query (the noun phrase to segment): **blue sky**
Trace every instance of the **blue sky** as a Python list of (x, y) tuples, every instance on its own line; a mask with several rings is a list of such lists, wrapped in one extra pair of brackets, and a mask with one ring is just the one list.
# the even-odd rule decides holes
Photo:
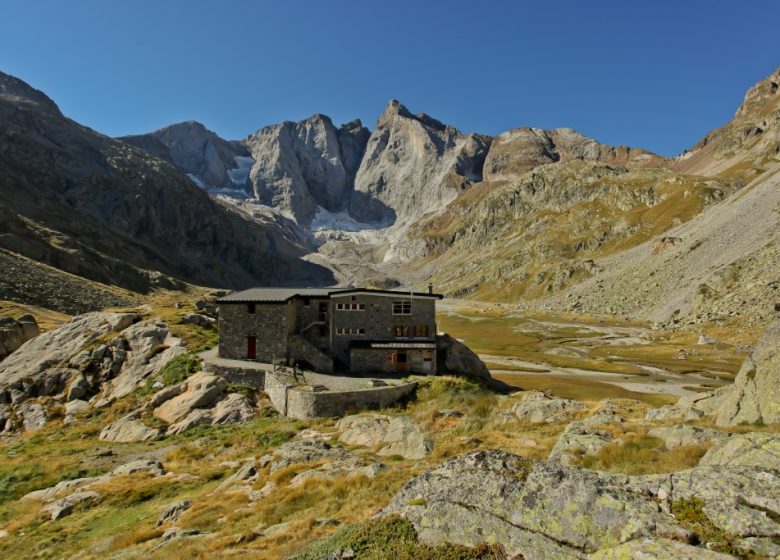
[(731, 118), (747, 88), (780, 65), (780, 44), (774, 31), (780, 18), (780, 2), (768, 0), (718, 1), (476, 1), (396, 0), (391, 2), (311, 0), (260, 1), (140, 0), (127, 1), (91, 0), (0, 0), (4, 26), (0, 38), (0, 70), (24, 79), (53, 98), (68, 116), (109, 135), (141, 133), (181, 120), (196, 119), (226, 138), (238, 139), (265, 125), (324, 112), (338, 123), (360, 117), (371, 129), (389, 99), (398, 98), (413, 112), (425, 112), (464, 131), (495, 134), (516, 126), (572, 127), (603, 142), (641, 147), (673, 156)]

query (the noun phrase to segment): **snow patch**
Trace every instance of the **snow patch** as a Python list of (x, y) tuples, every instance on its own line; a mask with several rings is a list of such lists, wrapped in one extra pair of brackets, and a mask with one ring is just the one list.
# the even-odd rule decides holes
[(311, 223), (311, 231), (317, 231), (328, 230), (348, 232), (359, 232), (365, 230), (373, 230), (385, 228), (387, 224), (369, 224), (357, 221), (345, 211), (331, 212), (319, 206), (319, 209)]
[(247, 182), (251, 168), (255, 161), (252, 157), (242, 156), (233, 156), (237, 167), (227, 170), (228, 175), (231, 181), (234, 185), (243, 187)]

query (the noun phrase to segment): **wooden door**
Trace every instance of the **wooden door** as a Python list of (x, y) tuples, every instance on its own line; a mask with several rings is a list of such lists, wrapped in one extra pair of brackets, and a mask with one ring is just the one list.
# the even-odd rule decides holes
[(398, 352), (395, 359), (397, 372), (406, 372), (408, 369), (407, 356), (406, 352)]
[(256, 359), (256, 336), (247, 336), (247, 359)]

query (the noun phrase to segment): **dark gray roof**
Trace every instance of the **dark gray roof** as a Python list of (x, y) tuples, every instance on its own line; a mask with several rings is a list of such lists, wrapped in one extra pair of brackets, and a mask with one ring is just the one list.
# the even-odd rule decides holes
[(232, 293), (218, 300), (218, 302), (284, 302), (296, 296), (311, 297), (329, 297), (330, 293), (336, 291), (340, 290), (336, 288), (286, 288), (282, 287), (262, 288), (258, 287)]
[(336, 293), (364, 292), (386, 294), (411, 295), (415, 297), (434, 297), (438, 299), (444, 298), (441, 294), (430, 294), (426, 292), (413, 292), (397, 290), (368, 289), (351, 287), (341, 288), (296, 288), (274, 287), (258, 287), (232, 293), (217, 300), (220, 303), (233, 303), (256, 302), (278, 303), (285, 302), (296, 296), (307, 297), (318, 297), (327, 298)]

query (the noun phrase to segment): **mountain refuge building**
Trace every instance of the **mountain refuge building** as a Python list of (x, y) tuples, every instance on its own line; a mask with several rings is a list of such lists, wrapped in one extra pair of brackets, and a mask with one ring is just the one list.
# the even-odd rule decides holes
[(437, 344), (436, 301), (444, 298), (429, 287), (428, 292), (421, 292), (357, 288), (253, 288), (233, 293), (219, 299), (219, 357), (301, 367), (325, 373), (341, 372), (359, 374), (386, 373), (435, 374), (437, 370)]

